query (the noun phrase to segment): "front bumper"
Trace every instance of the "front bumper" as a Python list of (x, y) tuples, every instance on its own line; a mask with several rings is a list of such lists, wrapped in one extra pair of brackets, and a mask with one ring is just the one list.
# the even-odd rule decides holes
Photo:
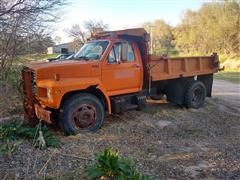
[(35, 111), (35, 113), (37, 117), (40, 121), (43, 121), (49, 124), (53, 123), (52, 122), (52, 117), (51, 119), (52, 113), (52, 112), (41, 107), (40, 105), (36, 104), (34, 105)]

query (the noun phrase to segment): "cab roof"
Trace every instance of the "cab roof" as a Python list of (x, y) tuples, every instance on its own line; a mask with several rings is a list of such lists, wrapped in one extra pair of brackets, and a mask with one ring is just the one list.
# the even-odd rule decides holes
[(127, 29), (114, 31), (106, 31), (100, 32), (94, 35), (92, 35), (93, 38), (98, 39), (107, 38), (105, 37), (119, 38), (128, 36), (131, 37), (136, 37), (144, 39), (145, 41), (149, 41), (149, 35), (144, 28), (135, 28), (131, 29)]

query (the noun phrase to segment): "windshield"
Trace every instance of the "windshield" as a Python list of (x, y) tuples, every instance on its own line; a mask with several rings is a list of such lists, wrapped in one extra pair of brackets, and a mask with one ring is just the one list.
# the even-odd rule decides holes
[(101, 57), (106, 49), (108, 44), (108, 41), (92, 41), (83, 45), (81, 49), (74, 55), (73, 59), (77, 59), (92, 60), (100, 60), (101, 58)]

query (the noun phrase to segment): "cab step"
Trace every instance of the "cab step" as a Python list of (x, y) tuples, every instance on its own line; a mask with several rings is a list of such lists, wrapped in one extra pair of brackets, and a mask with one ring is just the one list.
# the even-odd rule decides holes
[(129, 94), (127, 95), (115, 96), (110, 98), (111, 102), (112, 109), (112, 113), (113, 113), (117, 114), (122, 113), (126, 111), (133, 110), (140, 110), (144, 108), (145, 108), (146, 104), (146, 95), (140, 94)]

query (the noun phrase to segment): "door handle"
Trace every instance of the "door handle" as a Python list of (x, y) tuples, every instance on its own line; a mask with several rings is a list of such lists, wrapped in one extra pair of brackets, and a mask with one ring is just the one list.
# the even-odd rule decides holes
[(134, 68), (138, 68), (141, 67), (137, 64), (133, 64), (132, 67)]

